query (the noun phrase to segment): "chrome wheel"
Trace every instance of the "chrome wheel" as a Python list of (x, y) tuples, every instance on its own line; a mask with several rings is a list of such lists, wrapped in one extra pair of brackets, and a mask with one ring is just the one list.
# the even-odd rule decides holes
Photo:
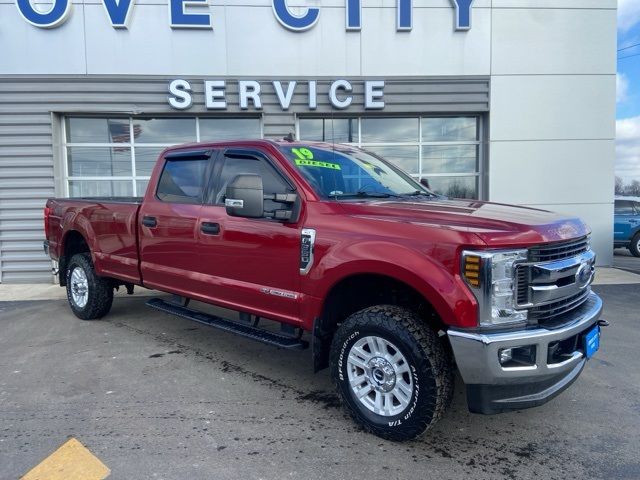
[(369, 410), (379, 415), (390, 417), (402, 413), (410, 403), (413, 393), (413, 381), (408, 361), (397, 347), (383, 338), (375, 336), (368, 336), (360, 339), (351, 347), (347, 360), (347, 370), (349, 383), (356, 399)]
[(70, 290), (73, 302), (78, 308), (84, 308), (88, 300), (88, 280), (85, 271), (80, 267), (75, 267), (72, 272), (70, 278)]

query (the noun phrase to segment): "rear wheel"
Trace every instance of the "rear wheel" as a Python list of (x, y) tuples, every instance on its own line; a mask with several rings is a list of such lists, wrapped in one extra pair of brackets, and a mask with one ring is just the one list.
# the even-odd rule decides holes
[(331, 372), (344, 405), (354, 420), (367, 430), (383, 438), (398, 441), (413, 439), (424, 432), (442, 416), (451, 399), (453, 391), (453, 378), (451, 362), (436, 334), (427, 327), (417, 314), (396, 306), (385, 305), (367, 308), (352, 315), (340, 326), (332, 342), (331, 355)]
[(68, 264), (66, 272), (66, 284), (68, 301), (73, 312), (77, 317), (86, 320), (98, 319), (106, 315), (109, 311), (111, 307), (113, 299), (113, 288), (109, 279), (97, 276), (89, 253), (81, 253), (73, 256)]
[(633, 256), (638, 257), (640, 257), (640, 232), (634, 236), (629, 247), (629, 249)]

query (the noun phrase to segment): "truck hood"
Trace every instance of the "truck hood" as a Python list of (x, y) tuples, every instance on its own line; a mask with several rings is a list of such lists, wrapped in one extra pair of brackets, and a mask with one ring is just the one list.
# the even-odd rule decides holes
[(405, 200), (388, 199), (347, 202), (341, 202), (346, 214), (362, 218), (376, 219), (387, 222), (407, 223), (432, 228), (443, 228), (462, 232), (475, 233), (487, 246), (522, 246), (573, 239), (587, 235), (590, 231), (584, 222), (576, 217), (569, 217), (543, 210), (497, 203), (468, 200), (435, 199), (419, 197)]

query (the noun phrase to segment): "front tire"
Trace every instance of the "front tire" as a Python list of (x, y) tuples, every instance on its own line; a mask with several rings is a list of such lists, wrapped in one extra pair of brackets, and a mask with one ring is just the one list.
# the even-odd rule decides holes
[(640, 257), (640, 232), (634, 236), (629, 247), (629, 249), (632, 255), (636, 257)]
[(437, 335), (427, 327), (418, 315), (406, 309), (390, 305), (381, 305), (367, 308), (353, 314), (340, 326), (332, 342), (331, 353), (331, 373), (344, 406), (353, 419), (368, 431), (383, 438), (396, 441), (410, 440), (422, 434), (440, 418), (450, 403), (453, 392), (453, 373), (450, 357), (444, 349)]
[(113, 300), (113, 288), (109, 279), (97, 276), (89, 253), (81, 253), (73, 256), (68, 264), (66, 272), (66, 280), (67, 298), (72, 311), (79, 318), (85, 320), (99, 319), (106, 315), (110, 310)]

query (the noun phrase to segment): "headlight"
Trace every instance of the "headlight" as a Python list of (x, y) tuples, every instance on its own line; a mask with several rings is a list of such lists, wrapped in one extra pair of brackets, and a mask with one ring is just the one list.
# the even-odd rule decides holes
[(514, 291), (515, 267), (518, 262), (527, 261), (527, 250), (506, 250), (501, 251), (464, 251), (462, 255), (462, 274), (478, 301), (479, 307), (479, 326), (498, 326), (526, 322), (527, 318), (527, 310), (515, 310), (516, 303)]

